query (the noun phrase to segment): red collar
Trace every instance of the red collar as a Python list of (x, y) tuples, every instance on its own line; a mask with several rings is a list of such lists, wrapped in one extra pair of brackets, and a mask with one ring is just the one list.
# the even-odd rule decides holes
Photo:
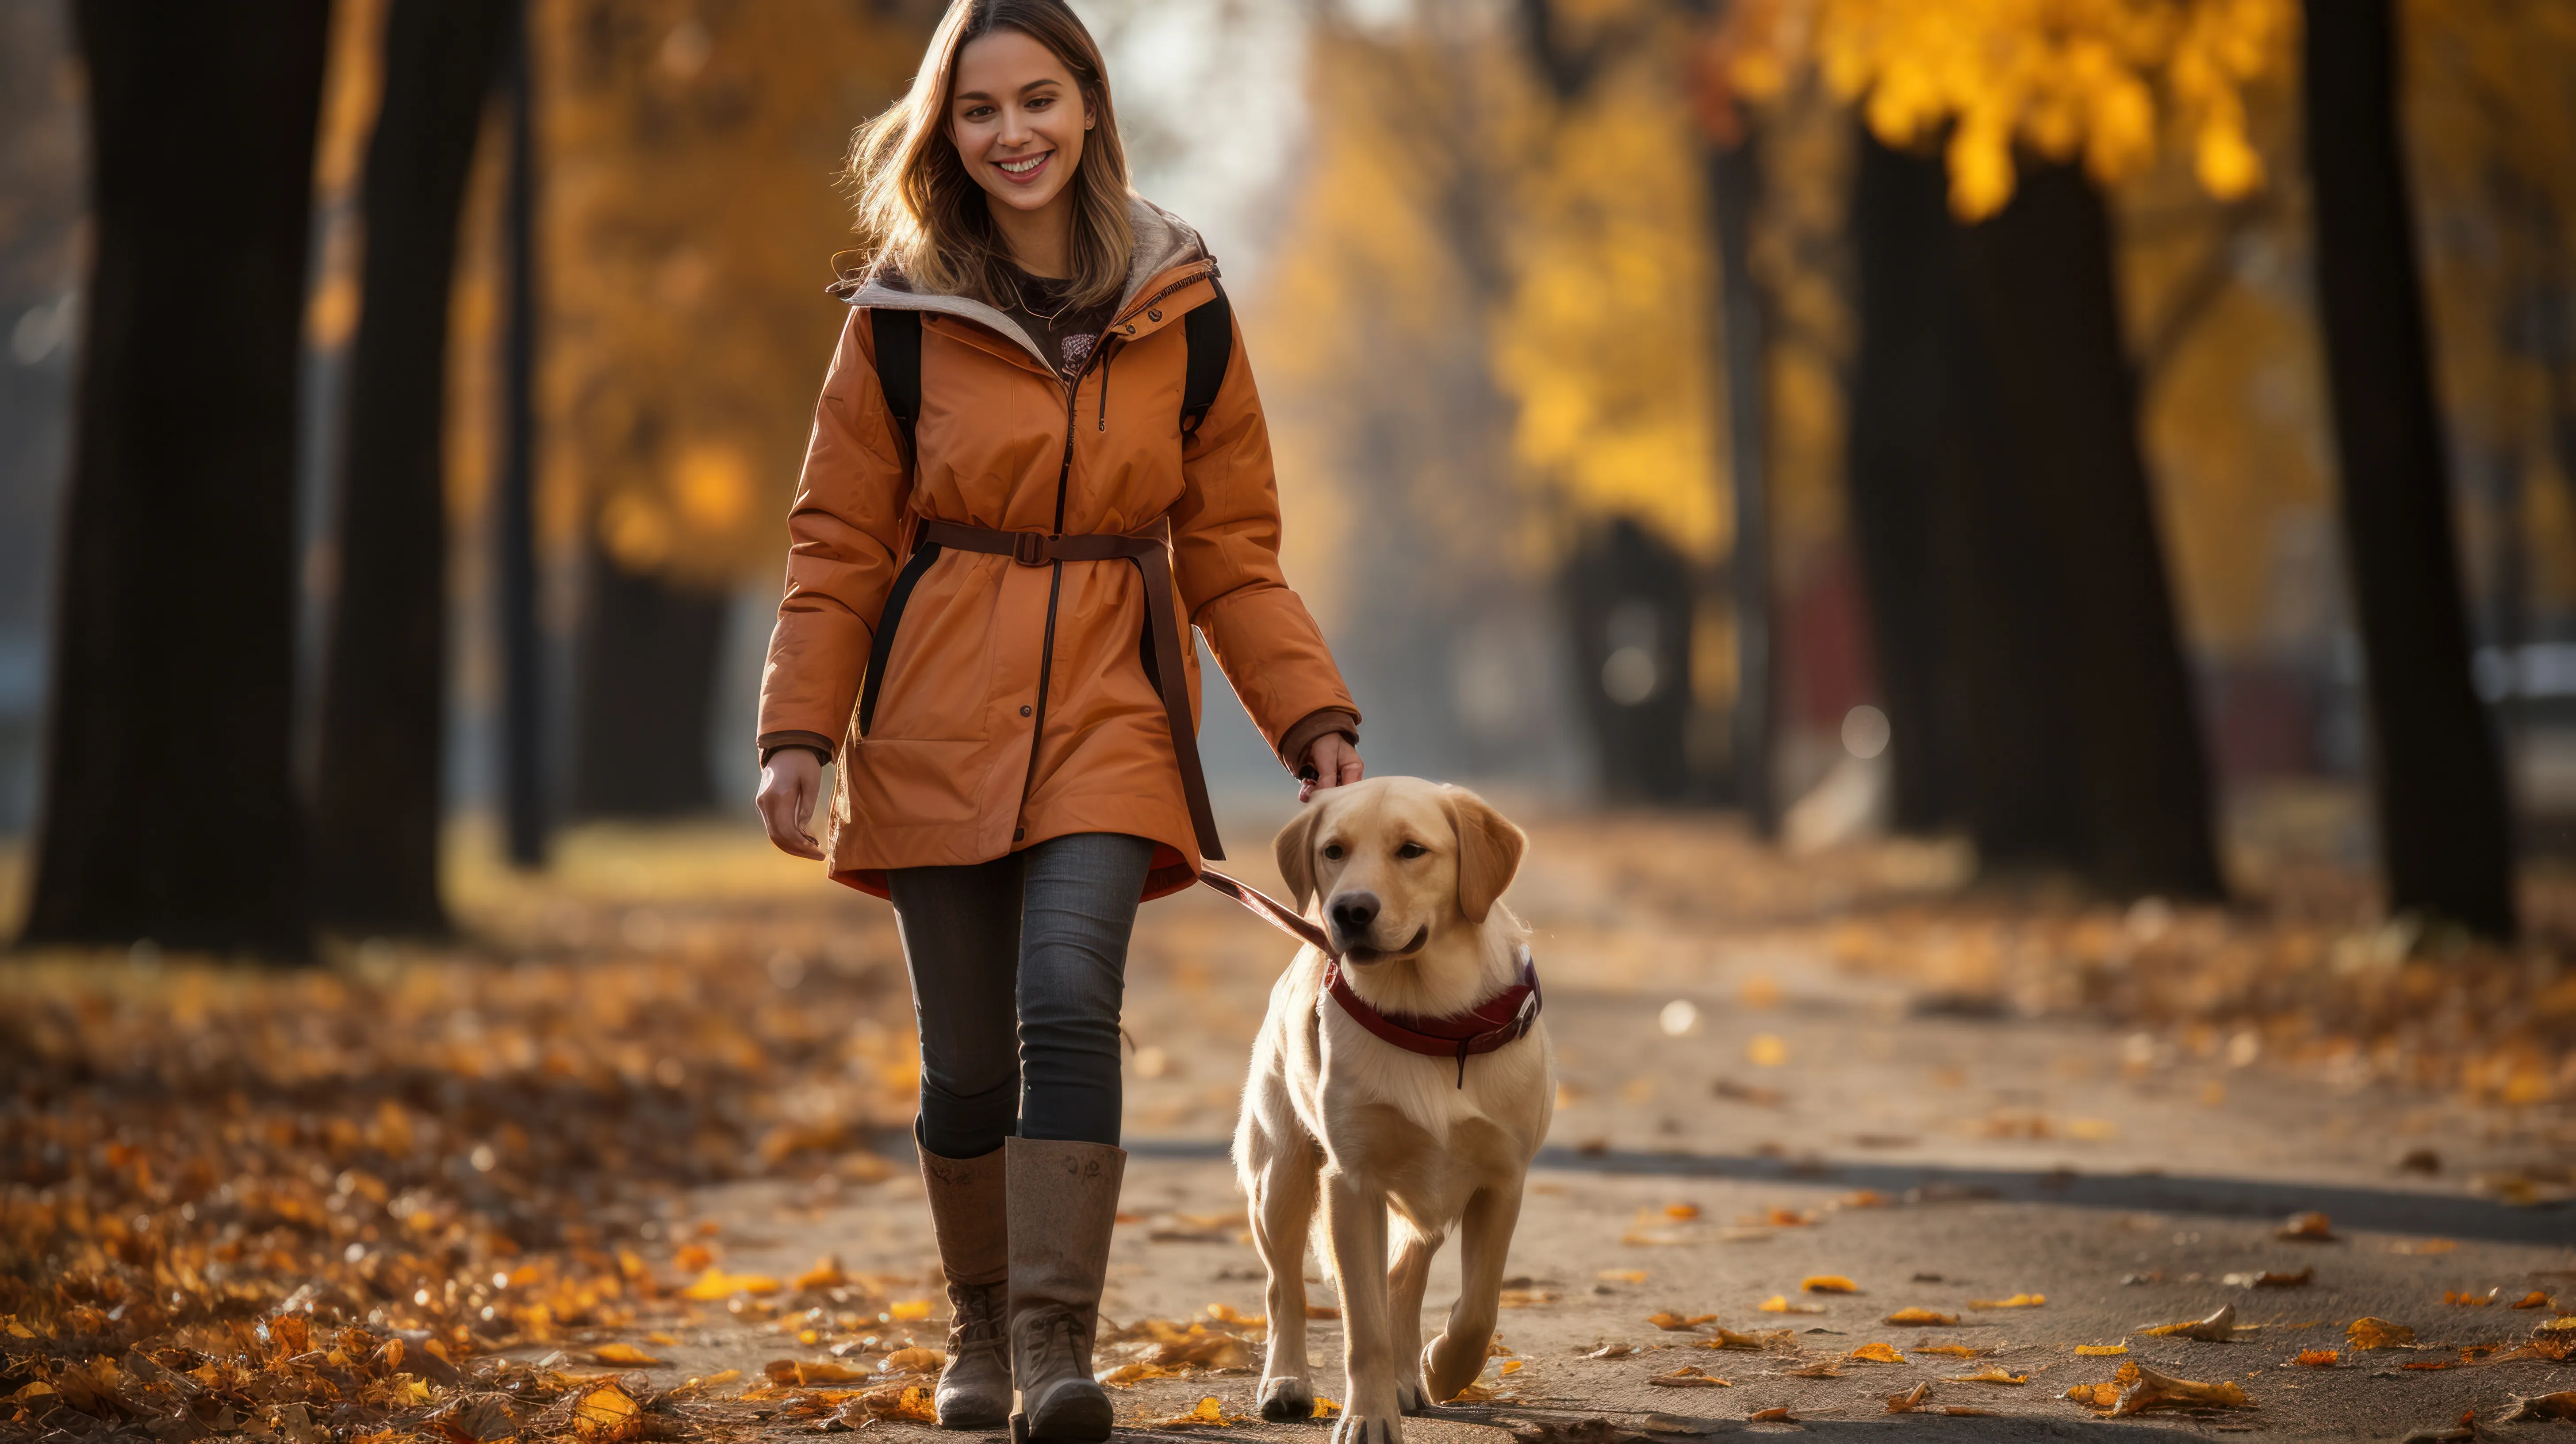
[(1493, 1052), (1528, 1035), (1541, 1010), (1542, 998), (1531, 952), (1524, 943), (1518, 948), (1519, 980), (1471, 1009), (1437, 1018), (1382, 1014), (1358, 995), (1341, 969), (1339, 958), (1328, 958), (1323, 990), (1344, 1012), (1377, 1037), (1396, 1046), (1426, 1056), (1456, 1059), (1459, 1088), (1463, 1089), (1465, 1061), (1470, 1055)]
[(1328, 960), (1321, 998), (1331, 996), (1344, 1012), (1377, 1037), (1396, 1046), (1426, 1056), (1456, 1059), (1459, 1087), (1463, 1089), (1465, 1059), (1471, 1055), (1493, 1052), (1528, 1035), (1541, 1010), (1542, 998), (1533, 958), (1526, 943), (1518, 947), (1519, 980), (1470, 1010), (1438, 1018), (1384, 1015), (1359, 996), (1341, 971), (1339, 954), (1324, 929), (1278, 900), (1226, 874), (1203, 867), (1199, 882), (1233, 899), (1268, 922), (1320, 951)]

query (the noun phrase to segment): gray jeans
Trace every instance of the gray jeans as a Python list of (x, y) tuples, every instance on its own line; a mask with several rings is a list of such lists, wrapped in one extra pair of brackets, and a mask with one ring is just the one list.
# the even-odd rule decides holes
[(916, 1137), (934, 1155), (963, 1159), (991, 1153), (1009, 1136), (1116, 1145), (1122, 1104), (1119, 1021), (1127, 950), (1154, 843), (1114, 832), (1057, 837), (986, 864), (895, 869), (888, 876), (916, 1002), (922, 1069)]

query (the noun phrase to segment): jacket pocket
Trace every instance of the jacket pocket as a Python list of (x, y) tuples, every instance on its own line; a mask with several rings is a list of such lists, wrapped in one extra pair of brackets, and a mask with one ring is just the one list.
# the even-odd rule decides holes
[(859, 741), (850, 753), (852, 765), (846, 768), (846, 810), (841, 820), (877, 830), (974, 822), (980, 817), (980, 788), (992, 760), (990, 744), (979, 740), (876, 739)]

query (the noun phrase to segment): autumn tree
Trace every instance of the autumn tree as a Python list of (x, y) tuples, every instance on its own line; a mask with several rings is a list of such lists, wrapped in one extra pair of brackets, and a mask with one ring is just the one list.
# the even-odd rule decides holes
[(2500, 937), (2515, 931), (2512, 845), (2501, 773), (2487, 718), (2473, 691), (2443, 442), (2435, 405), (2423, 298), (2396, 122), (2397, 44), (2390, 0), (2339, 0), (2306, 6), (2304, 109), (2317, 232), (2317, 290), (2332, 396), (2344, 528), (2363, 637), (2381, 839), (2392, 909), (2424, 911)]
[(313, 162), (328, 13), (324, 0), (278, 0), (252, 20), (224, 8), (87, 0), (75, 9), (77, 41), (87, 66), (94, 238), (77, 388), (73, 475), (64, 522), (49, 694), (44, 803), (26, 942), (117, 942), (149, 937), (169, 944), (300, 956), (306, 949), (301, 813), (292, 783), (296, 406)]
[(442, 446), (450, 298), (465, 187), (484, 108), (520, 0), (393, 0), (383, 28), (383, 95), (368, 147), (363, 186), (362, 310), (347, 370), (341, 451), (336, 464), (338, 582), (324, 669), (313, 820), (314, 908), (319, 921), (356, 931), (434, 933), (445, 929), (437, 870), (446, 714), (448, 575)]

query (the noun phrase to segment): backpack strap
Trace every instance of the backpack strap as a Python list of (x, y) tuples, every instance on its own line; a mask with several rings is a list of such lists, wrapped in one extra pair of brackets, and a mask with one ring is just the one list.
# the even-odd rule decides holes
[(1215, 401), (1225, 379), (1234, 343), (1231, 307), (1221, 284), (1210, 278), (1215, 298), (1189, 312), (1183, 319), (1187, 349), (1187, 366), (1180, 419), (1183, 446), (1190, 446)]
[(922, 403), (921, 348), (921, 313), (912, 309), (876, 307), (869, 311), (875, 349), (875, 364), (882, 391), (900, 429), (907, 458), (914, 454), (914, 434)]

